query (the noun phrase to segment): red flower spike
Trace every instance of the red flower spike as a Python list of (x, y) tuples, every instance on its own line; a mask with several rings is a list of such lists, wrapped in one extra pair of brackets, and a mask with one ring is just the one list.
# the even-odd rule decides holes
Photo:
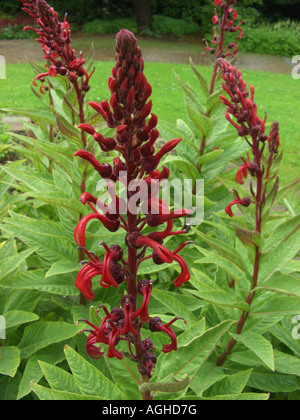
[[(107, 189), (112, 202), (106, 205), (87, 192), (82, 194), (81, 202), (91, 207), (92, 213), (83, 217), (74, 230), (74, 237), (90, 261), (81, 261), (84, 265), (77, 277), (76, 285), (89, 300), (95, 296), (92, 290), (92, 278), (100, 274), (100, 286), (117, 288), (120, 283), (127, 281), (128, 295), (123, 296), (120, 307), (109, 310), (102, 306), (105, 314), (99, 328), (94, 327), (87, 341), (87, 351), (93, 358), (103, 356), (98, 343), (108, 344), (107, 356), (122, 359), (124, 355), (115, 348), (120, 340), (127, 340), (132, 358), (137, 362), (140, 373), (150, 378), (156, 362), (153, 343), (150, 339), (141, 340), (140, 329), (142, 323), (149, 323), (150, 330), (166, 332), (171, 339), (171, 343), (163, 347), (163, 353), (177, 348), (176, 336), (170, 327), (177, 318), (164, 326), (159, 318), (150, 319), (148, 309), (152, 291), (152, 282), (144, 279), (137, 283), (138, 266), (145, 260), (152, 257), (153, 261), (158, 264), (176, 262), (181, 266), (181, 272), (174, 283), (177, 288), (189, 279), (189, 272), (184, 259), (177, 254), (188, 242), (172, 252), (163, 245), (163, 241), (168, 237), (187, 233), (188, 229), (173, 231), (173, 220), (190, 215), (192, 211), (183, 209), (170, 212), (168, 205), (159, 196), (160, 181), (169, 177), (170, 171), (166, 166), (160, 171), (156, 169), (165, 154), (173, 150), (182, 139), (175, 139), (167, 143), (155, 153), (155, 144), (159, 136), (157, 116), (152, 113), (151, 87), (143, 73), (144, 63), (137, 41), (133, 34), (126, 30), (121, 30), (116, 37), (116, 64), (108, 81), (111, 96), (108, 101), (90, 102), (89, 105), (104, 118), (108, 127), (117, 129), (115, 139), (105, 137), (88, 124), (82, 123), (79, 128), (92, 136), (104, 151), (115, 149), (121, 154), (113, 160), (113, 167), (100, 163), (93, 154), (83, 149), (74, 154), (88, 161), (99, 174), (107, 180)], [(108, 246), (105, 242), (100, 243), (105, 251), (103, 262), (94, 254), (85, 249), (87, 223), (95, 219), (100, 220), (107, 229), (112, 232), (116, 231), (121, 227), (126, 231), (125, 244), (127, 248), (127, 253), (118, 245)], [(118, 178), (126, 190), (128, 200), (132, 198), (134, 191), (139, 192), (139, 198), (135, 204), (139, 208), (137, 213), (127, 203), (117, 196), (115, 182)], [(146, 225), (154, 228), (166, 222), (166, 228), (162, 231), (155, 229), (146, 236), (141, 233)], [(75, 69), (80, 63), (74, 61), (74, 71), (71, 76), (75, 78), (81, 74)], [(138, 293), (143, 297), (140, 308), (136, 308)], [(152, 251), (152, 255), (145, 256), (148, 246)]]
[(85, 61), (80, 54), (80, 58), (76, 58), (75, 54), (75, 50), (70, 48), (71, 36), (69, 25), (65, 16), (63, 22), (59, 22), (57, 13), (48, 4), (45, 0), (40, 0), (32, 1), (20, 0), (25, 7), (21, 9), (35, 19), (40, 29), (38, 29), (27, 26), (23, 30), (33, 30), (40, 38), (36, 39), (40, 44), (45, 54), (44, 58), (49, 61), (51, 65), (47, 73), (37, 76), (32, 83), (36, 86), (35, 81), (47, 76), (56, 77), (58, 73), (63, 76), (67, 75), (71, 83), (77, 83), (77, 77), (82, 78), (81, 91), (83, 97), (90, 88), (88, 84), (92, 73), (89, 76), (83, 66)]

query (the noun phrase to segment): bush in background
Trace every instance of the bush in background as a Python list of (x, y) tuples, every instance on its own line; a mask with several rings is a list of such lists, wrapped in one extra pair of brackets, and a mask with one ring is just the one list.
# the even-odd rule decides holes
[(282, 56), (293, 56), (299, 54), (300, 50), (300, 23), (294, 22), (287, 20), (288, 21), (283, 21), (272, 24), (266, 22), (263, 26), (254, 27), (250, 26), (246, 27), (244, 36), (240, 43), (240, 51), (247, 52), (252, 52)]
[[(143, 35), (153, 35), (157, 37), (164, 35), (172, 35), (179, 36), (196, 33), (200, 31), (200, 27), (195, 22), (172, 18), (158, 15), (154, 15), (153, 18), (152, 31), (149, 31)], [(119, 31), (120, 29), (125, 28), (133, 32), (137, 32), (137, 25), (134, 17), (130, 18), (120, 18), (105, 20), (97, 19), (87, 23), (83, 26), (82, 31), (86, 33), (95, 33), (100, 34), (115, 33)]]

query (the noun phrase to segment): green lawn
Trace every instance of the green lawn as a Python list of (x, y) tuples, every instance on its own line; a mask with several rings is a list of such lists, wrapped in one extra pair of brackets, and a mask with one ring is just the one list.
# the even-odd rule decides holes
[[(268, 117), (267, 121), (269, 125), (275, 120), (279, 122), (282, 146), (284, 150), (284, 159), (281, 174), (283, 183), (289, 182), (299, 175), (299, 165), (300, 122), (299, 113), (300, 80), (295, 80), (289, 75), (262, 72), (246, 70), (242, 72), (246, 81), (254, 85), (256, 89), (256, 99), (262, 118), (266, 110)], [(154, 63), (146, 63), (145, 73), (153, 88), (152, 100), (154, 104), (153, 110), (161, 120), (165, 120), (175, 124), (177, 118), (186, 119), (183, 101), (183, 94), (175, 79), (172, 69), (176, 71), (182, 79), (189, 82), (193, 88), (198, 89), (198, 81), (194, 76), (189, 66), (180, 64)], [(33, 76), (30, 64), (7, 64), (7, 80), (0, 80), (0, 107), (22, 107), (35, 108), (39, 107), (39, 100), (31, 93), (30, 86)], [(107, 86), (107, 80), (110, 75), (113, 62), (95, 62), (96, 71), (92, 80), (92, 88), (89, 94), (89, 99), (99, 101), (108, 97), (109, 93)], [(209, 79), (212, 70), (208, 67), (199, 67), (200, 71)], [(294, 194), (292, 200), (294, 205), (297, 205), (298, 195)]]

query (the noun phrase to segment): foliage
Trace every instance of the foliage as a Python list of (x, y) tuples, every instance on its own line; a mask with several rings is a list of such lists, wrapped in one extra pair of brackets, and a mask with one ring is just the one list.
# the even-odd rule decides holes
[(240, 50), (246, 52), (254, 52), (264, 54), (268, 54), (291, 57), (300, 53), (300, 40), (299, 23), (288, 21), (282, 21), (275, 24), (269, 24), (267, 23), (262, 26), (254, 27), (247, 25), (245, 29), (245, 35), (240, 43)]
[(96, 19), (86, 23), (83, 25), (82, 30), (84, 33), (107, 34), (112, 34), (117, 32), (123, 28), (127, 28), (133, 32), (137, 32), (137, 26), (136, 22), (134, 18), (116, 18), (107, 20), (103, 19)]
[[(127, 346), (122, 341), (117, 347), (126, 356), (122, 361), (105, 356), (96, 360), (86, 356), (86, 340), (90, 333), (75, 323), (80, 318), (89, 319), (98, 329), (103, 320), (96, 308), (104, 304), (110, 310), (116, 306), (115, 290), (100, 288), (98, 281), (93, 284), (95, 299), (92, 306), (86, 304), (75, 286), (81, 256), (74, 246), (73, 231), (78, 221), (89, 213), (78, 199), (81, 193), (95, 188), (99, 176), (83, 162), (73, 157), (75, 152), (82, 146), (102, 162), (113, 165), (113, 159), (118, 157), (117, 150), (102, 152), (92, 136), (85, 136), (77, 124), (89, 124), (107, 138), (115, 137), (115, 129), (105, 127), (103, 120), (86, 105), (86, 97), (93, 100), (91, 88), (84, 97), (76, 95), (76, 86), (86, 86), (87, 76), (70, 79), (69, 59), (65, 64), (68, 76), (56, 73), (57, 58), (45, 68), (34, 65), (35, 81), (42, 84), (42, 90), (32, 86), (33, 94), (42, 102), (39, 109), (1, 109), (5, 113), (21, 114), (30, 118), (26, 134), (10, 133), (14, 140), (11, 150), (20, 155), (20, 160), (3, 164), (0, 171), (1, 202), (0, 207), (1, 232), (0, 253), (0, 312), (6, 319), (6, 338), (0, 341), (0, 399), (89, 400), (139, 399), (142, 393), (151, 392), (154, 399), (187, 400), (259, 400), (299, 397), (300, 387), (299, 345), (292, 335), (294, 315), (299, 315), (300, 299), (299, 235), (300, 220), (284, 206), (284, 200), (298, 180), (294, 180), (290, 185), (281, 185), (279, 181), (282, 153), (274, 149), (275, 157), (270, 165), (269, 147), (262, 148), (263, 136), (259, 145), (263, 150), (260, 163), (268, 170), (264, 173), (267, 183), (262, 201), (257, 198), (246, 208), (242, 199), (233, 220), (228, 209), (229, 191), (242, 197), (257, 193), (257, 169), (247, 162), (238, 170), (237, 157), (251, 151), (244, 138), (240, 138), (224, 115), (226, 109), (219, 99), (226, 101), (220, 82), (220, 73), (216, 74), (214, 89), (210, 92), (207, 80), (191, 62), (191, 70), (199, 85), (198, 92), (175, 74), (174, 78), (183, 89), (188, 123), (177, 114), (177, 125), (161, 124), (161, 142), (178, 135), (182, 137), (177, 154), (165, 158), (161, 163), (171, 168), (170, 178), (196, 179), (200, 172), (206, 180), (205, 205), (205, 221), (189, 231), (195, 245), (181, 252), (191, 271), (191, 278), (178, 291), (171, 280), (179, 273), (179, 266), (171, 264), (154, 265), (152, 261), (143, 261), (137, 279), (152, 278), (154, 286), (148, 312), (168, 323), (177, 315), (183, 316), (187, 323), (179, 322), (174, 329), (177, 336), (177, 350), (168, 355), (160, 350), (166, 342), (156, 332), (142, 329), (142, 338), (154, 339), (157, 344), (157, 368), (149, 384), (141, 382)], [(88, 250), (97, 248), (100, 241), (119, 244), (124, 235), (90, 224), (87, 233)], [(176, 235), (167, 242), (172, 248), (179, 244)], [(260, 207), (261, 231), (254, 226)], [(247, 103), (254, 111), (252, 90)], [(83, 67), (92, 68), (92, 60), (87, 59)], [(252, 272), (257, 265), (258, 251), (260, 260), (259, 271)], [(97, 254), (101, 258), (106, 254), (102, 246)], [(264, 134), (253, 127), (255, 137)], [(260, 123), (260, 131), (265, 128), (262, 120), (254, 120)], [(252, 183), (241, 183), (247, 175)], [(205, 138), (204, 154), (199, 152)], [(120, 292), (127, 290), (123, 282)], [(277, 134), (274, 145), (279, 147)], [(230, 108), (236, 114), (238, 109)]]
[[(151, 31), (145, 35), (153, 35), (157, 37), (164, 35), (171, 35), (180, 36), (199, 32), (199, 26), (193, 22), (164, 16), (154, 15)], [(115, 33), (123, 28), (127, 28), (136, 33), (137, 27), (135, 19), (133, 18), (110, 18), (109, 20), (99, 19), (94, 20), (83, 25), (82, 32), (89, 33), (106, 34), (111, 33)]]

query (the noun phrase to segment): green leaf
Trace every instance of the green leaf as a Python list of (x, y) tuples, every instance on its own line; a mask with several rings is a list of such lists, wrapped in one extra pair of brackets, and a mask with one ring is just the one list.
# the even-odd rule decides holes
[(193, 380), (190, 385), (190, 388), (194, 391), (196, 395), (201, 396), (205, 390), (209, 388), (216, 383), (223, 379), (227, 376), (222, 367), (218, 367), (213, 363), (208, 361), (203, 364), (197, 372)]
[(207, 250), (196, 245), (196, 249), (207, 258), (211, 261), (212, 264), (215, 264), (223, 269), (239, 284), (242, 279), (244, 281), (242, 282), (247, 282), (247, 278), (244, 270), (243, 270), (236, 265), (229, 261), (225, 258), (213, 252)]
[(59, 321), (53, 322), (46, 321), (42, 321), (32, 324), (25, 328), (24, 334), (20, 343), (19, 346), (21, 353), (22, 358), (26, 358), (30, 357), (33, 353), (51, 344), (60, 342), (68, 339), (75, 336), (82, 328), (82, 326), (78, 326), (64, 322)]
[(238, 342), (242, 343), (248, 348), (256, 354), (265, 364), (267, 366), (274, 372), (275, 368), (274, 354), (272, 345), (268, 340), (261, 335), (256, 333), (248, 332), (240, 335), (236, 334), (232, 334), (233, 338)]
[(55, 125), (55, 119), (53, 115), (50, 111), (36, 109), (32, 109), (10, 108), (1, 108), (0, 111), (2, 112), (6, 112), (15, 115), (20, 115), (29, 119), (38, 124), (50, 124)]
[(75, 278), (72, 276), (64, 276), (60, 275), (57, 277), (53, 276), (46, 278), (46, 270), (33, 270), (10, 277), (6, 279), (1, 281), (1, 287), (13, 289), (24, 289), (41, 291), (65, 296), (76, 296), (79, 294), (78, 290), (75, 286)]
[(241, 394), (245, 388), (248, 382), (252, 372), (252, 368), (248, 370), (242, 371), (232, 375), (229, 375), (214, 385), (205, 393), (205, 397), (211, 397), (215, 396), (228, 395)]
[(66, 233), (58, 223), (51, 221), (39, 220), (11, 213), (13, 217), (5, 219), (5, 224), (2, 225), (2, 230), (18, 238), (32, 248), (30, 251), (31, 253), (38, 248), (38, 254), (43, 258), (52, 262), (53, 263), (59, 260), (68, 260), (73, 262), (77, 260), (77, 257), (75, 248), (72, 244), (70, 237), (66, 237)]
[(22, 264), (23, 264), (30, 255), (36, 251), (36, 247), (32, 249), (28, 249), (22, 252), (18, 253), (18, 255), (16, 256), (9, 257), (1, 261), (0, 266), (0, 281), (1, 281), (9, 276), (13, 272)]
[(66, 371), (62, 369), (45, 362), (39, 361), (40, 367), (48, 383), (53, 390), (71, 392), (69, 393), (81, 394), (79, 389), (74, 378), (71, 374)]
[(44, 192), (29, 192), (24, 194), (25, 197), (30, 197), (49, 204), (62, 207), (76, 212), (82, 214), (85, 210), (84, 206), (77, 199), (73, 198), (66, 197), (66, 193), (58, 191), (56, 192)]
[(213, 161), (218, 157), (225, 151), (221, 149), (217, 149), (210, 152), (206, 153), (203, 155), (199, 157), (198, 162), (201, 166), (202, 165), (209, 162)]
[(187, 104), (186, 103), (186, 107), (188, 115), (191, 120), (195, 125), (199, 132), (201, 136), (201, 139), (209, 137), (212, 134), (213, 130), (213, 124), (211, 120), (211, 119), (200, 113), (196, 111)]
[(233, 297), (230, 294), (219, 288), (204, 273), (198, 270), (192, 268), (193, 274), (189, 282), (198, 290), (192, 290), (188, 289), (189, 292), (202, 299), (218, 306), (237, 308), (243, 311), (247, 311), (249, 309), (249, 305), (245, 302), (235, 301)]
[(13, 346), (0, 346), (0, 374), (5, 375), (12, 377), (14, 377), (16, 373), (20, 363), (20, 351), (17, 347)]
[(186, 83), (181, 80), (174, 70), (173, 71), (173, 72), (179, 84), (185, 93), (188, 97), (195, 105), (198, 111), (202, 113), (203, 115), (205, 112), (205, 110), (201, 104), (197, 96), (191, 87)]
[(300, 303), (300, 299), (298, 297), (290, 296), (280, 296), (271, 296), (266, 300), (261, 301), (263, 302), (258, 302), (254, 301), (253, 305), (251, 307), (250, 316), (252, 317), (257, 316), (261, 317), (266, 315), (270, 317), (270, 316), (293, 315), (299, 314)]
[(291, 330), (294, 326), (291, 322), (291, 328), (285, 327), (281, 325), (275, 325), (270, 328), (270, 333), (280, 342), (284, 344), (300, 359), (300, 350), (299, 343), (294, 339), (292, 335)]
[(206, 331), (200, 336), (185, 346), (178, 347), (178, 350), (170, 358), (168, 354), (163, 354), (158, 358), (158, 362), (160, 369), (157, 375), (155, 375), (155, 380), (159, 381), (173, 374), (176, 376), (182, 373), (193, 377), (190, 379), (193, 380), (198, 370), (212, 353), (225, 333), (226, 333), (236, 321), (226, 321)]
[(162, 304), (173, 314), (184, 318), (188, 324), (189, 322), (194, 323), (198, 320), (192, 313), (191, 310), (195, 308), (194, 304), (197, 304), (197, 299), (181, 296), (175, 297), (173, 293), (168, 292), (155, 288), (152, 292), (153, 298), (158, 300)]
[(288, 375), (284, 375), (275, 373), (258, 372), (254, 371), (249, 379), (248, 385), (253, 388), (272, 393), (281, 392), (279, 393), (287, 392), (291, 392), (299, 390), (299, 381), (296, 376)]
[(206, 114), (209, 115), (213, 112), (211, 111), (216, 111), (222, 104), (221, 100), (219, 97), (219, 96), (223, 91), (223, 89), (220, 89), (216, 91), (207, 98), (206, 107)]
[(300, 298), (300, 281), (299, 277), (284, 274), (280, 272), (275, 272), (274, 274), (256, 288), (256, 290), (267, 290), (275, 292), (281, 294), (286, 294), (292, 296), (296, 296)]
[(34, 353), (28, 360), (25, 367), (19, 387), (18, 392), (17, 399), (20, 399), (27, 395), (31, 392), (31, 383), (32, 381), (36, 383), (44, 376), (39, 364), (38, 360), (46, 362), (52, 365), (52, 366), (65, 360), (65, 356), (63, 352), (63, 345), (66, 343), (55, 343)]
[(6, 329), (19, 326), (23, 324), (35, 321), (39, 319), (39, 316), (34, 313), (20, 310), (13, 310), (5, 313)]
[(198, 79), (200, 83), (200, 86), (203, 92), (206, 96), (209, 96), (210, 94), (207, 82), (205, 78), (198, 70), (194, 64), (191, 58), (189, 59), (191, 67), (194, 73)]
[(68, 363), (71, 370), (74, 376), (76, 382), (81, 392), (86, 395), (90, 395), (104, 399), (111, 400), (117, 400), (122, 399), (123, 396), (121, 392), (114, 383), (113, 383), (108, 379), (95, 367), (89, 363), (79, 355), (69, 346), (65, 346), (65, 352)]
[(165, 158), (162, 163), (165, 165), (172, 163), (174, 163), (178, 169), (182, 171), (185, 175), (195, 180), (198, 178), (199, 174), (196, 166), (190, 163), (188, 160), (181, 156), (170, 155)]
[(36, 384), (32, 384), (32, 391), (37, 395), (40, 400), (55, 400), (53, 401), (62, 400), (64, 401), (69, 400), (76, 400), (74, 401), (81, 400), (102, 400), (106, 399), (99, 396), (96, 397), (92, 395), (84, 395), (62, 391), (52, 390)]
[(57, 113), (56, 114), (56, 122), (58, 127), (62, 134), (71, 140), (75, 141), (76, 142), (80, 142), (81, 140), (80, 134), (80, 130), (79, 130), (71, 125), (67, 120)]
[(193, 230), (200, 239), (207, 244), (212, 248), (219, 253), (228, 260), (243, 270), (244, 269), (244, 265), (242, 260), (238, 254), (236, 249), (235, 249), (228, 244), (214, 237), (210, 237), (201, 232), (197, 229), (193, 229)]
[(47, 278), (59, 275), (73, 272), (77, 270), (78, 270), (78, 264), (74, 262), (73, 264), (71, 261), (56, 261), (47, 272), (45, 276), (45, 278)]

